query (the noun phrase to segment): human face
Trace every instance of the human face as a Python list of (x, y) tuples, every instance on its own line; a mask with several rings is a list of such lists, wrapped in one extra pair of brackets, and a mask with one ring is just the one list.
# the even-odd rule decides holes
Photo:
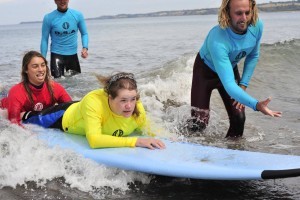
[(44, 83), (46, 75), (46, 71), (47, 67), (45, 62), (43, 58), (39, 57), (33, 57), (29, 63), (27, 67), (26, 74), (27, 72), (29, 82), (34, 85), (38, 86)]
[(246, 31), (248, 27), (252, 14), (250, 8), (250, 1), (248, 0), (231, 0), (229, 4), (229, 8), (230, 22), (231, 28), (235, 33), (240, 34), (244, 34)]
[(135, 108), (137, 99), (137, 91), (135, 90), (121, 89), (118, 91), (118, 95), (113, 99), (109, 94), (109, 104), (112, 111), (113, 112), (116, 114), (124, 117), (127, 118), (131, 117)]
[(63, 12), (67, 10), (68, 8), (68, 6), (69, 0), (54, 0), (56, 5), (57, 5), (57, 9), (60, 11), (64, 11)]

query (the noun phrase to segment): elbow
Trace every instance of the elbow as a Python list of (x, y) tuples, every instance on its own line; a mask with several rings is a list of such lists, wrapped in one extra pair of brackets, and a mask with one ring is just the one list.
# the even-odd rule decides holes
[(95, 142), (88, 140), (88, 139), (87, 137), (88, 143), (90, 148), (95, 149), (98, 147), (96, 146)]
[(96, 143), (95, 137), (94, 139), (92, 136), (92, 135), (87, 134), (86, 137), (87, 140), (90, 147), (90, 148), (94, 149), (99, 148)]

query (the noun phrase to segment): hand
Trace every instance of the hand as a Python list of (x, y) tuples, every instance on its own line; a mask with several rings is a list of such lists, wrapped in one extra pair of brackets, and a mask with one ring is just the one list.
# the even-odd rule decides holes
[(274, 111), (270, 110), (267, 106), (268, 104), (271, 100), (270, 96), (269, 98), (266, 99), (266, 100), (258, 102), (256, 106), (256, 109), (266, 115), (268, 115), (274, 117), (281, 117), (282, 112), (278, 111)]
[(83, 58), (87, 58), (88, 56), (88, 49), (87, 48), (83, 48), (81, 52), (81, 57)]
[(235, 108), (241, 111), (244, 107), (245, 109), (245, 105), (242, 104), (236, 101), (234, 101), (233, 104), (234, 107), (235, 105)]
[(165, 148), (165, 144), (160, 140), (153, 138), (138, 138), (136, 143), (136, 147), (144, 147), (154, 150), (155, 148), (159, 149), (163, 149)]

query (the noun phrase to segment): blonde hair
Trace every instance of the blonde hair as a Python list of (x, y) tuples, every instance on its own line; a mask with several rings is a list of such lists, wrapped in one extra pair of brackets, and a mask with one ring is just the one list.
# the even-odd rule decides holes
[[(230, 14), (229, 16), (230, 8), (230, 1), (232, 0), (222, 0), (222, 3), (219, 9), (218, 18), (218, 22), (221, 28), (226, 28), (230, 26)], [(249, 0), (250, 6), (250, 11), (252, 14), (251, 18), (249, 22), (249, 25), (255, 25), (258, 19), (258, 9), (255, 0)]]

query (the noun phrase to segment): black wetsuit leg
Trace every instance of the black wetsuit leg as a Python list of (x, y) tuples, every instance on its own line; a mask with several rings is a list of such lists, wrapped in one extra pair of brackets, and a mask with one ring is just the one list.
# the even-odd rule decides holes
[(81, 69), (79, 61), (78, 56), (77, 54), (73, 54), (75, 55), (66, 56), (66, 63), (65, 68), (66, 66), (66, 71), (72, 70), (71, 71), (71, 75), (75, 75), (76, 74), (81, 73)]
[(65, 76), (65, 71), (67, 71), (71, 70), (71, 75), (81, 73), (81, 69), (79, 61), (78, 56), (77, 54), (71, 55), (61, 55), (53, 53), (51, 53), (51, 74), (54, 78), (58, 78), (62, 76)]
[(210, 105), (210, 101), (212, 90), (215, 89), (218, 82), (218, 76), (206, 66), (203, 61), (197, 53), (197, 55), (194, 63), (193, 74), (191, 92), (191, 105), (193, 108), (191, 113), (193, 120), (192, 131), (201, 131), (206, 128), (210, 117), (209, 113)]
[(64, 76), (65, 66), (64, 59), (63, 55), (55, 54), (56, 53), (51, 53), (51, 62), (50, 64), (51, 74), (54, 78), (58, 78), (62, 76)]
[[(193, 72), (193, 76), (191, 94), (191, 106), (194, 107), (191, 112), (194, 122), (192, 129), (193, 131), (203, 130), (207, 126), (209, 119), (209, 107), (211, 95), (213, 89), (218, 89), (223, 101), (229, 117), (230, 122), (230, 126), (228, 131), (226, 137), (235, 137), (242, 136), (244, 128), (245, 118), (245, 110), (239, 111), (232, 105), (234, 101), (227, 93), (224, 88), (217, 74), (210, 69), (203, 61), (198, 53), (195, 60)], [(240, 75), (236, 66), (234, 72), (237, 81), (241, 80), (240, 79)]]
[[(218, 88), (218, 90), (225, 106), (229, 119), (230, 124), (226, 137), (239, 137), (243, 135), (244, 130), (244, 126), (246, 118), (245, 113), (245, 108), (244, 108), (240, 110), (235, 108), (235, 106), (233, 106), (234, 99), (231, 98), (225, 90), (226, 89), (222, 86), (223, 87)], [(240, 82), (240, 75), (237, 67), (234, 68), (234, 73), (236, 81), (239, 82)]]

